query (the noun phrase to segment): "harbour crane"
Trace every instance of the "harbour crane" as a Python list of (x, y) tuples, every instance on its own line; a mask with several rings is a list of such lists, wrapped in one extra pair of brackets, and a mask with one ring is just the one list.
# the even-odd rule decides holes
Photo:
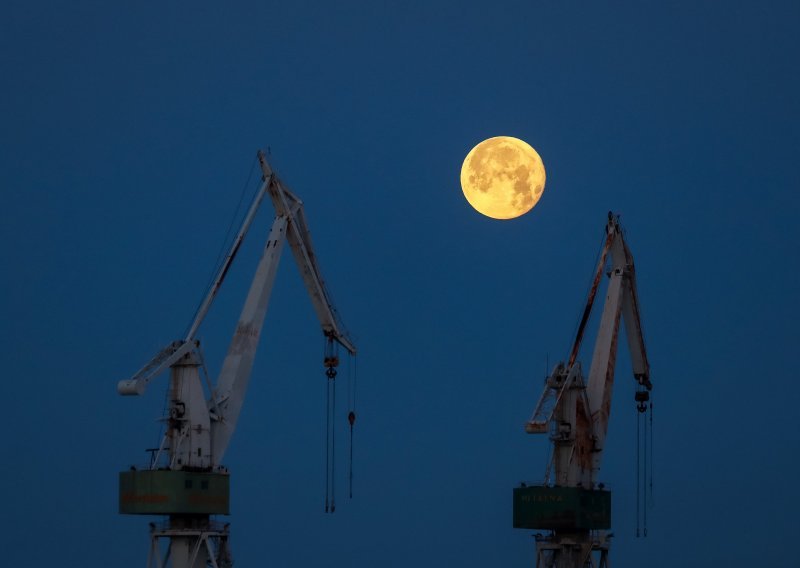
[[(233, 565), (228, 544), (229, 525), (211, 520), (213, 515), (229, 515), (230, 476), (222, 461), (240, 416), (284, 242), (288, 242), (321, 325), (326, 344), (324, 363), (329, 384), (336, 375), (339, 345), (354, 356), (356, 348), (341, 324), (323, 281), (314, 252), (301, 200), (281, 181), (269, 164), (263, 152), (258, 151), (258, 159), (262, 174), (262, 183), (222, 264), (185, 337), (170, 343), (129, 379), (120, 381), (117, 388), (120, 395), (141, 395), (152, 381), (164, 371), (170, 370), (167, 415), (163, 418), (166, 428), (159, 447), (153, 450), (149, 467), (142, 469), (132, 468), (119, 474), (119, 512), (125, 514), (169, 516), (163, 524), (151, 523), (151, 542), (147, 566), (182, 568), (221, 568)], [(222, 284), (266, 194), (270, 197), (276, 213), (237, 325), (216, 384), (212, 387), (208, 379), (196, 334)], [(164, 538), (170, 543), (162, 557), (159, 541)]]
[[(617, 216), (609, 213), (605, 231), (605, 238), (587, 300), (568, 359), (556, 364), (545, 382), (544, 390), (525, 429), (530, 434), (548, 434), (552, 445), (552, 456), (547, 466), (544, 483), (540, 485), (523, 485), (513, 490), (513, 527), (546, 530), (547, 534), (536, 534), (537, 568), (607, 567), (611, 532), (611, 495), (597, 479), (608, 432), (620, 323), (623, 319), (636, 389), (635, 397), (638, 413), (652, 412), (650, 371), (642, 330), (633, 257), (627, 244)], [(577, 358), (601, 280), (607, 267), (609, 281), (587, 381)]]

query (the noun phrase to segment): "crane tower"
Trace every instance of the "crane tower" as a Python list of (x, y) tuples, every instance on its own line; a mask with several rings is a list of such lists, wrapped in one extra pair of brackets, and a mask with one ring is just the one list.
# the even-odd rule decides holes
[[(597, 480), (608, 430), (620, 321), (624, 321), (625, 331), (637, 388), (635, 398), (640, 414), (652, 409), (648, 404), (652, 387), (641, 325), (633, 257), (626, 243), (617, 217), (609, 213), (604, 242), (588, 298), (569, 357), (566, 361), (557, 363), (545, 381), (545, 388), (525, 429), (530, 434), (547, 434), (553, 447), (543, 484), (522, 486), (513, 490), (513, 527), (549, 531), (536, 537), (537, 568), (607, 568), (611, 533), (611, 493)], [(607, 266), (609, 282), (588, 376), (586, 381), (577, 357), (599, 285)]]
[[(236, 426), (244, 400), (283, 245), (288, 242), (320, 322), (326, 342), (324, 364), (329, 381), (335, 377), (338, 360), (336, 347), (340, 345), (353, 356), (357, 350), (343, 329), (323, 282), (312, 246), (301, 200), (286, 187), (269, 165), (263, 153), (259, 151), (258, 158), (262, 173), (262, 182), (227, 255), (185, 338), (171, 342), (131, 378), (118, 383), (120, 395), (141, 395), (152, 380), (169, 368), (168, 409), (164, 420), (166, 427), (159, 447), (153, 450), (149, 466), (144, 469), (132, 468), (119, 474), (119, 510), (121, 514), (160, 515), (169, 519), (162, 523), (151, 523), (151, 545), (147, 566), (182, 568), (230, 567), (232, 563), (228, 542), (229, 524), (214, 521), (212, 515), (229, 515), (230, 476), (222, 461)], [(208, 379), (196, 335), (235, 257), (265, 195), (270, 197), (276, 214), (219, 376), (213, 387)], [(169, 544), (163, 557), (158, 543), (165, 538)]]

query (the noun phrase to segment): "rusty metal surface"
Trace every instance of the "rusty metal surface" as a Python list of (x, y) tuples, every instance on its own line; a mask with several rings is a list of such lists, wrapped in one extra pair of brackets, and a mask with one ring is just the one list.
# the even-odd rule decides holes
[(609, 231), (606, 237), (605, 243), (600, 256), (593, 281), (576, 336), (568, 362), (567, 368), (571, 367), (577, 358), (587, 323), (591, 314), (593, 305), (605, 265), (607, 256), (614, 240), (615, 234)]

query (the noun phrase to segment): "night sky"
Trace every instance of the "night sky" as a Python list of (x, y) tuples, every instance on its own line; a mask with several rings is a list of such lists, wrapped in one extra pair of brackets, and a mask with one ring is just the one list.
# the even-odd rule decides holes
[[(243, 192), (250, 196), (258, 180), (249, 177), (258, 148), (271, 148), (271, 163), (303, 201), (323, 275), (360, 352), (357, 364), (354, 499), (347, 500), (347, 362), (338, 378), (337, 512), (325, 516), (325, 382), (320, 328), (291, 254), (284, 251), (244, 409), (226, 460), (232, 474), (231, 542), (237, 567), (532, 566), (533, 532), (511, 528), (511, 488), (543, 478), (549, 443), (522, 430), (540, 394), (546, 366), (568, 355), (609, 210), (619, 213), (636, 263), (640, 304), (654, 387), (654, 487), (648, 539), (635, 539), (635, 409), (629, 357), (621, 341), (608, 443), (600, 476), (613, 491), (613, 566), (794, 566), (800, 502), (797, 356), (799, 267), (800, 5), (796, 1), (438, 2), (110, 2), (8, 0), (0, 18), (0, 176), (2, 187), (0, 214), (0, 360), (3, 366), (3, 564), (9, 566), (144, 566), (151, 518), (117, 515), (117, 472), (147, 461), (146, 449), (157, 444), (167, 376), (153, 382), (144, 397), (119, 397), (116, 386), (187, 329)], [(475, 143), (498, 134), (519, 137), (538, 150), (548, 172), (543, 198), (529, 214), (507, 222), (484, 217), (468, 206), (458, 182), (462, 160)], [(200, 334), (212, 378), (219, 369), (274, 212), (266, 202)], [(587, 369), (591, 355), (591, 332), (580, 358)]]

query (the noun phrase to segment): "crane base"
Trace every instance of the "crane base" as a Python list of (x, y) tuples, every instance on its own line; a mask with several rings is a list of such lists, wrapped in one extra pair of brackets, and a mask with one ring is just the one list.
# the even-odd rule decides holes
[(198, 514), (202, 515), (229, 514), (229, 475), (225, 473), (194, 472), (179, 470), (131, 470), (119, 473), (119, 513), (124, 514), (165, 515)]

